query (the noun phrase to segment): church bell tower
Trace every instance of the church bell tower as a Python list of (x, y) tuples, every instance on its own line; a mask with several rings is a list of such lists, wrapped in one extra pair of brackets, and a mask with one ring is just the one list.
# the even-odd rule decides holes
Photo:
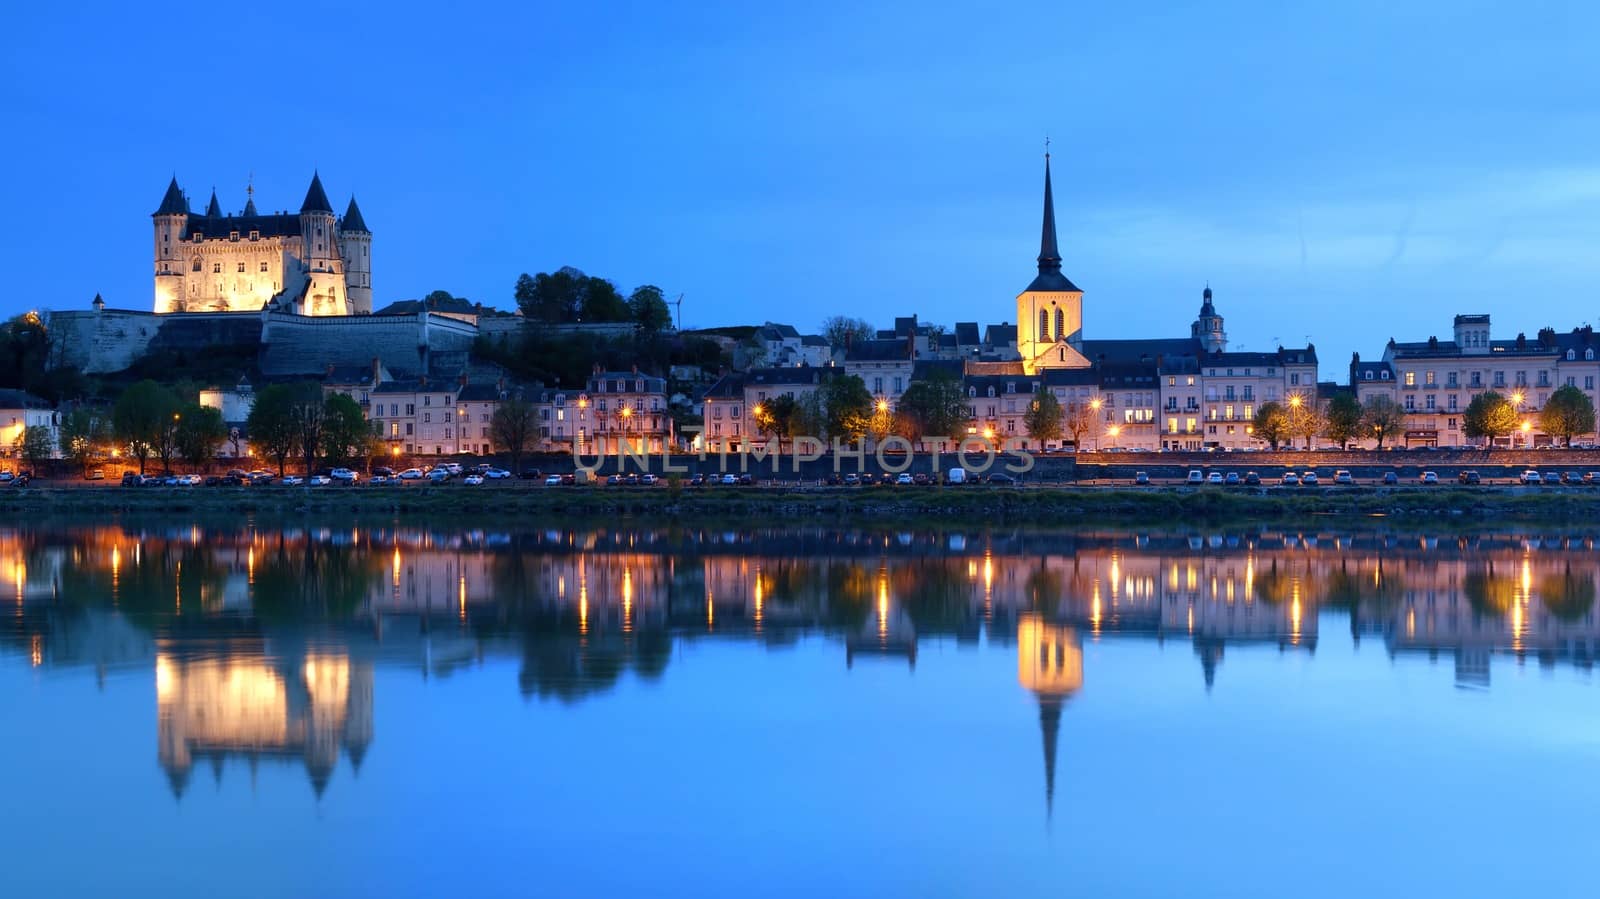
[(1081, 354), (1082, 338), (1082, 291), (1063, 274), (1057, 240), (1049, 155), (1047, 151), (1045, 159), (1044, 205), (1040, 252), (1037, 258), (1037, 276), (1017, 298), (1017, 332), (1018, 350), (1026, 372), (1031, 374), (1041, 369), (1086, 367), (1091, 363)]

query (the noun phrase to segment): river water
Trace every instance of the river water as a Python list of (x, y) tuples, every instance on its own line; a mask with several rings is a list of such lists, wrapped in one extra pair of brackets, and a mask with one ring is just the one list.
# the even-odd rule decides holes
[(830, 528), (273, 526), (158, 521), (0, 528), (0, 765), (8, 785), (0, 832), (0, 896), (1116, 896), (1581, 895), (1600, 821), (1600, 706), (1596, 531), (1200, 530), (1148, 531)]

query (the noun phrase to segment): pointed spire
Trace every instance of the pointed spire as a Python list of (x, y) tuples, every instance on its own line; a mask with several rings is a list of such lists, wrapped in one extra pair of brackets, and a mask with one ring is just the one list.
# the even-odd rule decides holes
[(244, 208), (243, 216), (253, 216), (258, 215), (253, 200), (254, 189), (253, 186), (253, 172), (251, 172), (247, 180), (247, 202)]
[(222, 218), (222, 213), (215, 188), (213, 188), (208, 206), (205, 215), (209, 218)]
[(1039, 699), (1040, 713), (1040, 725), (1042, 733), (1045, 764), (1047, 819), (1053, 815), (1053, 799), (1058, 738), (1063, 704), (1063, 697), (1056, 695), (1040, 695)]
[(368, 228), (362, 216), (353, 194), (339, 229), (345, 232), (353, 232), (370, 233)]
[(164, 215), (185, 214), (189, 212), (187, 201), (178, 185), (174, 175), (165, 193), (159, 208), (153, 215)]
[(1061, 273), (1061, 257), (1058, 249), (1050, 167), (1050, 156), (1048, 151), (1045, 155), (1045, 176), (1043, 218), (1041, 233), (1041, 250), (1037, 258), (1038, 274), (1026, 292), (1080, 292), (1077, 287)]
[(321, 212), (332, 213), (333, 211), (322, 184), (318, 173), (314, 172), (313, 178), (300, 211), (302, 214), (310, 212)]

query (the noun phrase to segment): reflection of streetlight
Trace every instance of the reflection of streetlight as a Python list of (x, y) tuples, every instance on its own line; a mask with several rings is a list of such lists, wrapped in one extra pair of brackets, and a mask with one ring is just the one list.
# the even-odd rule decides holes
[(1107, 428), (1107, 433), (1114, 443), (1115, 439), (1119, 436), (1121, 430), (1120, 426), (1113, 424)]

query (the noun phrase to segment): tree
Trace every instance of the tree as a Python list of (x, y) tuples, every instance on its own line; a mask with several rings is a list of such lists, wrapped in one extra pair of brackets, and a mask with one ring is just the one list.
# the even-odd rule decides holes
[(1383, 394), (1378, 394), (1367, 398), (1362, 404), (1361, 429), (1363, 434), (1370, 434), (1376, 441), (1377, 448), (1382, 449), (1385, 439), (1404, 430), (1406, 413), (1403, 407), (1391, 397)]
[(1081, 451), (1084, 436), (1096, 432), (1100, 425), (1100, 410), (1096, 408), (1092, 401), (1077, 399), (1068, 402), (1063, 410), (1062, 431), (1070, 437), (1075, 449)]
[(848, 375), (830, 379), (818, 389), (825, 418), (826, 433), (829, 437), (840, 438), (848, 442), (859, 440), (866, 434), (871, 424), (874, 401), (860, 376)]
[(536, 414), (534, 407), (519, 395), (513, 395), (500, 402), (490, 420), (490, 434), (492, 445), (499, 451), (509, 453), (512, 474), (520, 474), (521, 457), (527, 452), (537, 433)]
[(1325, 419), (1317, 406), (1314, 398), (1296, 395), (1291, 398), (1286, 411), (1288, 419), (1288, 432), (1290, 436), (1303, 439), (1307, 450), (1311, 449), (1311, 440), (1325, 430)]
[(1583, 391), (1572, 385), (1565, 385), (1555, 390), (1540, 413), (1540, 428), (1570, 448), (1573, 436), (1595, 432), (1596, 416), (1594, 404)]
[(1047, 389), (1042, 389), (1036, 393), (1033, 401), (1024, 416), (1024, 422), (1028, 435), (1042, 446), (1048, 440), (1059, 440), (1063, 432), (1064, 410), (1052, 392)]
[(610, 322), (624, 322), (630, 320), (631, 312), (627, 302), (612, 282), (593, 276), (586, 278), (584, 285), (581, 310), (581, 320), (587, 323)]
[(1363, 409), (1353, 392), (1338, 392), (1329, 402), (1325, 416), (1325, 425), (1323, 434), (1326, 438), (1344, 448), (1361, 434), (1361, 429)]
[(323, 400), (321, 446), (324, 457), (336, 465), (364, 467), (371, 457), (376, 438), (373, 424), (368, 421), (361, 407), (350, 395), (335, 392)]
[(790, 422), (790, 431), (791, 439), (802, 436), (821, 439), (824, 435), (827, 425), (827, 416), (824, 404), (824, 394), (820, 389), (808, 393), (796, 401), (796, 406)]
[(44, 463), (51, 458), (56, 446), (56, 441), (48, 427), (36, 426), (28, 426), (23, 429), (18, 441), (19, 454), (37, 474)]
[(291, 412), (294, 396), (292, 385), (273, 384), (258, 392), (246, 424), (247, 437), (251, 445), (264, 456), (277, 462), (279, 478), (285, 474), (286, 460), (299, 444)]
[(196, 468), (204, 466), (213, 460), (219, 448), (227, 436), (227, 428), (219, 409), (193, 404), (187, 406), (180, 412), (175, 437), (177, 452), (188, 464)]
[(526, 284), (519, 277), (517, 288), (517, 301), (525, 317), (530, 320), (550, 324), (576, 321), (584, 292), (584, 283), (587, 278), (579, 269), (564, 267), (553, 273), (541, 273), (535, 276)]
[(841, 349), (853, 342), (857, 343), (872, 339), (877, 332), (866, 320), (844, 316), (832, 316), (822, 322), (822, 335), (834, 349)]
[[(168, 390), (152, 380), (147, 379), (134, 384), (124, 391), (113, 408), (113, 429), (117, 440), (128, 447), (129, 453), (138, 459), (140, 473), (144, 474), (148, 458), (157, 451), (164, 437), (171, 434), (171, 418), (176, 412), (178, 401)], [(162, 456), (164, 462), (170, 459), (170, 447), (167, 455)]]
[(964, 433), (968, 418), (968, 411), (960, 380), (953, 373), (936, 368), (929, 377), (914, 381), (902, 395), (898, 405), (898, 414), (904, 421), (901, 430), (904, 435), (913, 440), (924, 438), (957, 439)]
[(1487, 391), (1474, 397), (1463, 415), (1463, 431), (1468, 438), (1486, 438), (1491, 446), (1496, 438), (1507, 435), (1516, 430), (1519, 424), (1516, 409), (1507, 398), (1495, 391)]
[(799, 407), (799, 403), (792, 394), (780, 394), (756, 406), (754, 410), (754, 418), (758, 430), (776, 439), (781, 453), (784, 439), (792, 437), (795, 433), (793, 429)]
[(514, 299), (519, 309), (523, 311), (525, 317), (533, 317), (530, 311), (537, 307), (538, 295), (536, 284), (532, 276), (526, 273), (521, 273), (517, 278), (514, 289)]
[(647, 333), (655, 333), (665, 330), (671, 326), (672, 322), (670, 309), (660, 288), (653, 285), (644, 285), (635, 289), (628, 299), (628, 304), (631, 317), (641, 330)]
[(64, 417), (58, 438), (59, 448), (63, 457), (68, 459), (85, 474), (91, 464), (99, 459), (110, 439), (106, 420), (96, 409), (79, 405)]
[(1272, 450), (1277, 450), (1279, 445), (1293, 436), (1288, 413), (1284, 405), (1276, 401), (1268, 401), (1257, 409), (1253, 425), (1252, 435), (1257, 439), (1267, 442)]
[(314, 471), (319, 452), (323, 449), (326, 404), (319, 384), (307, 381), (289, 385), (291, 390), (288, 408), (288, 414), (294, 439), (293, 445), (304, 461), (305, 473), (308, 477)]

